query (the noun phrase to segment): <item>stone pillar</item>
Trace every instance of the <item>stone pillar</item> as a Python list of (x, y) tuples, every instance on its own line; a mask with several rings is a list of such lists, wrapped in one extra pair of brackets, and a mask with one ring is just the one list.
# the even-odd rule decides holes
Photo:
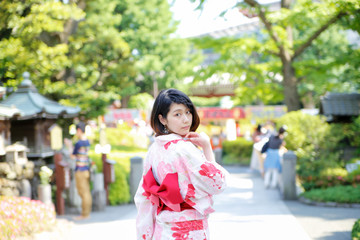
[(288, 200), (293, 200), (297, 199), (296, 184), (296, 164), (297, 158), (293, 151), (287, 151), (283, 156), (282, 177), (282, 191), (283, 199)]
[(215, 160), (218, 164), (222, 165), (223, 164), (222, 159), (222, 149), (220, 148), (218, 148), (213, 151), (215, 156)]
[(92, 207), (94, 211), (104, 211), (107, 203), (107, 197), (106, 192), (104, 188), (104, 178), (103, 173), (97, 173), (93, 175), (93, 189), (92, 193), (93, 201), (93, 205)]
[(20, 187), (21, 185), (20, 189), (21, 187), (20, 195), (28, 198), (31, 199), (31, 185), (29, 180), (27, 179), (22, 179), (20, 182)]
[(142, 178), (143, 168), (143, 158), (138, 156), (137, 156), (130, 158), (131, 163), (130, 170), (130, 185), (131, 201), (133, 202), (134, 197), (141, 179)]
[(68, 210), (73, 214), (81, 214), (82, 209), (81, 206), (81, 198), (78, 193), (77, 190), (76, 185), (75, 172), (76, 171), (72, 170), (72, 179), (70, 183), (69, 194), (69, 203)]

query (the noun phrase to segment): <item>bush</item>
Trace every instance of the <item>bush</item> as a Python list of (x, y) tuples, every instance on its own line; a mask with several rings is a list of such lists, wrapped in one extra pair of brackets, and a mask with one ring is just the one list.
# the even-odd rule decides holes
[[(116, 205), (130, 202), (130, 193), (128, 179), (129, 179), (130, 167), (125, 166), (130, 166), (130, 162), (129, 158), (117, 158), (118, 152), (112, 150), (110, 154), (106, 157), (117, 162), (114, 164), (115, 182), (109, 185), (109, 201), (111, 205)], [(92, 150), (89, 155), (91, 159), (96, 163), (98, 173), (103, 171), (103, 166), (101, 156), (100, 154), (95, 154)]]
[(360, 240), (360, 219), (358, 219), (354, 224), (352, 230), (352, 235), (351, 233), (352, 239), (353, 240)]
[(109, 189), (109, 201), (111, 205), (117, 205), (130, 202), (130, 189), (128, 179), (129, 179), (130, 169), (129, 170), (130, 163), (130, 159), (128, 158), (124, 158), (120, 159), (113, 156), (110, 156), (112, 160), (116, 160), (116, 164), (114, 165), (115, 177), (115, 182), (110, 184)]
[[(109, 201), (111, 205), (117, 205), (126, 203), (130, 202), (130, 189), (129, 185), (130, 165), (130, 158), (136, 155), (139, 156), (144, 157), (147, 149), (141, 148), (134, 146), (134, 136), (130, 133), (132, 129), (128, 127), (124, 126), (117, 128), (107, 128), (106, 130), (108, 143), (111, 145), (111, 151), (108, 155), (107, 158), (115, 161), (114, 167), (115, 177), (115, 182), (109, 185)], [(92, 150), (89, 152), (89, 156), (95, 163), (97, 167), (97, 172), (102, 172), (103, 166), (101, 156), (101, 154), (97, 154), (93, 151), (94, 146), (92, 146)]]
[(223, 160), (224, 164), (238, 164), (249, 165), (252, 151), (253, 147), (253, 142), (247, 140), (243, 138), (239, 138), (239, 139), (232, 141), (224, 141), (222, 146), (223, 150)]
[[(347, 183), (349, 179), (344, 179), (345, 166), (345, 162), (342, 158), (343, 151), (341, 144), (344, 144), (344, 139), (346, 139), (346, 131), (343, 130), (345, 125), (335, 124), (328, 124), (323, 116), (313, 116), (298, 111), (288, 113), (277, 120), (277, 125), (287, 125), (288, 129), (288, 134), (285, 139), (287, 148), (294, 151), (298, 157), (297, 166), (297, 173), (305, 190), (309, 190), (313, 188), (326, 187), (344, 183), (351, 184), (351, 182)], [(324, 173), (324, 169), (328, 169), (325, 171), (333, 171), (342, 172), (340, 175), (335, 173), (329, 174)]]
[(52, 226), (54, 226), (56, 220), (56, 216), (55, 211), (53, 206), (46, 205), (40, 201), (36, 200), (31, 200), (28, 198), (22, 197), (18, 197), (0, 196), (0, 227), (1, 239), (15, 239), (21, 237), (30, 237), (35, 233), (50, 230)]
[(278, 126), (287, 125), (287, 135), (285, 139), (287, 148), (294, 151), (299, 158), (310, 156), (315, 152), (322, 147), (325, 141), (325, 137), (328, 137), (328, 133), (330, 132), (330, 126), (323, 117), (306, 114), (300, 111), (294, 111), (284, 115), (276, 120)]
[(145, 135), (142, 134), (138, 132), (136, 128), (132, 128), (126, 123), (122, 123), (124, 124), (118, 124), (117, 128), (106, 128), (106, 137), (108, 142), (112, 147), (115, 146), (121, 146), (136, 147), (145, 148), (148, 146), (149, 142), (149, 138)]
[(349, 185), (351, 186), (339, 186), (331, 187), (324, 189), (316, 189), (310, 190), (301, 194), (304, 197), (310, 199), (314, 201), (323, 202), (327, 202), (348, 203), (360, 203), (360, 185), (354, 186)]

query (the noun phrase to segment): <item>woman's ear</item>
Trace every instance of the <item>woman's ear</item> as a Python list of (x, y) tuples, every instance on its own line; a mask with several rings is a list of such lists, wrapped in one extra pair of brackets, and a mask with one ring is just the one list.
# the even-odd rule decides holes
[(167, 121), (160, 113), (158, 116), (159, 120), (164, 126), (167, 125)]

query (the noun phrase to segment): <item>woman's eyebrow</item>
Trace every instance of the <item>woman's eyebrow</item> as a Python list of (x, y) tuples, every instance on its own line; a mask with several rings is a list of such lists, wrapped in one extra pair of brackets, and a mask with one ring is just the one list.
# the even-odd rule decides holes
[(179, 108), (177, 109), (175, 109), (171, 112), (176, 112), (183, 111), (183, 109)]
[(177, 112), (190, 111), (190, 109), (186, 108), (187, 109), (177, 108), (179, 109), (175, 109), (171, 112)]

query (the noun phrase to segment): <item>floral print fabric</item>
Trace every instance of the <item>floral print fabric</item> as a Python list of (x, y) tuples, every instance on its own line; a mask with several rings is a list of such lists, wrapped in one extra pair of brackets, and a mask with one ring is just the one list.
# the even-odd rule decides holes
[(154, 142), (150, 148), (144, 163), (143, 177), (152, 169), (153, 175), (159, 186), (162, 183), (168, 174), (177, 174), (180, 193), (183, 200), (186, 204), (193, 208), (180, 211), (163, 210), (157, 213), (158, 207), (150, 199), (143, 187), (143, 178), (140, 183), (136, 194), (134, 200), (138, 210), (138, 214), (136, 223), (137, 231), (137, 238), (147, 240), (183, 240), (187, 239), (192, 240), (200, 240), (209, 239), (208, 222), (207, 224), (208, 215), (214, 211), (212, 207), (213, 203), (212, 196), (221, 193), (226, 186), (225, 177), (226, 171), (219, 165), (215, 162), (209, 162), (198, 148), (189, 141), (183, 140), (178, 134), (171, 134), (156, 137)]

